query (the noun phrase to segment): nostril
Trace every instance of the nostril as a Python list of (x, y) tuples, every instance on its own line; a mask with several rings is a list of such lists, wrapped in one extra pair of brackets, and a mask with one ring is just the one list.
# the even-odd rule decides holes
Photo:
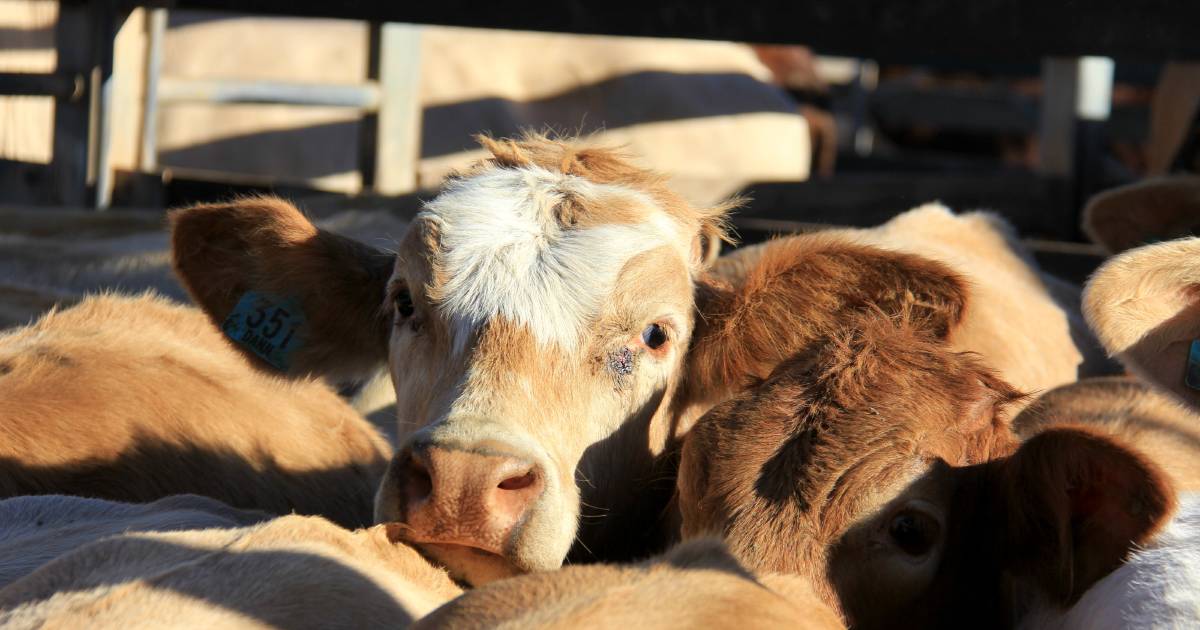
[(510, 477), (501, 481), (498, 485), (499, 488), (505, 490), (520, 490), (532, 486), (537, 480), (537, 476), (535, 471), (531, 469), (524, 474), (519, 476)]
[(422, 501), (429, 497), (432, 491), (432, 478), (424, 464), (415, 458), (410, 458), (404, 472), (405, 481), (403, 485), (406, 499), (410, 504)]

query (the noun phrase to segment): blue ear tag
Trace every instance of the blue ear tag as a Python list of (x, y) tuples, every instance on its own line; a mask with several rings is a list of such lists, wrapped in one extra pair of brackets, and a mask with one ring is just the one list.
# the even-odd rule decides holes
[(289, 370), (291, 354), (303, 345), (304, 340), (301, 332), (306, 320), (298, 302), (292, 298), (280, 298), (270, 294), (248, 291), (242, 297), (222, 325), (222, 330), (230, 339), (246, 348), (271, 365), (282, 371)]
[(1190, 345), (1188, 357), (1187, 368), (1185, 376), (1185, 382), (1187, 386), (1193, 389), (1200, 390), (1200, 340), (1193, 340)]

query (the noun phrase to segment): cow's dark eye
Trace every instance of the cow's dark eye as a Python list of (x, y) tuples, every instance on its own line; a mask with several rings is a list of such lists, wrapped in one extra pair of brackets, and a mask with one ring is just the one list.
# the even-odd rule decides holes
[(396, 313), (402, 318), (408, 318), (412, 316), (414, 312), (414, 308), (411, 295), (407, 289), (398, 290), (393, 298)]
[(661, 347), (667, 342), (668, 338), (667, 331), (658, 323), (648, 325), (642, 332), (642, 341), (650, 349), (655, 350)]
[(926, 514), (912, 510), (906, 510), (895, 514), (889, 524), (888, 534), (896, 545), (906, 554), (914, 556), (922, 556), (928, 553), (933, 546), (939, 531), (939, 527), (936, 521)]

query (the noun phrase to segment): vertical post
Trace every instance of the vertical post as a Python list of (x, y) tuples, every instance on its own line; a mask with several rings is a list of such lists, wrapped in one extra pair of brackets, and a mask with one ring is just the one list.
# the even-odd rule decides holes
[[(378, 113), (374, 110), (363, 112), (359, 130), (359, 151), (358, 164), (362, 191), (371, 191), (375, 189), (376, 175), (376, 160), (378, 124)], [(383, 23), (379, 22), (368, 22), (367, 27), (366, 50), (366, 81), (379, 85), (380, 69), (380, 51)], [(379, 100), (381, 104), (386, 96), (381, 91)]]
[(381, 94), (376, 138), (376, 152), (374, 186), (377, 192), (387, 195), (395, 195), (415, 191), (417, 183), (417, 168), (420, 157), (421, 107), (419, 99), (420, 26), (408, 24), (387, 23), (382, 26), (380, 37), (379, 81)]
[(55, 30), (55, 44), (57, 56), (56, 73), (75, 76), (77, 88), (73, 94), (55, 101), (51, 164), (52, 168), (53, 190), (46, 202), (67, 206), (82, 206), (87, 203), (88, 167), (90, 154), (88, 140), (89, 128), (92, 54), (90, 16), (89, 6), (81, 2), (61, 1), (59, 5), (59, 15)]
[(93, 203), (96, 210), (105, 211), (111, 204), (113, 173), (111, 162), (111, 150), (113, 127), (113, 99), (117, 77), (114, 72), (114, 58), (115, 40), (118, 30), (128, 13), (128, 9), (118, 5), (117, 0), (92, 0), (93, 60), (91, 87), (91, 113), (89, 124), (89, 141), (90, 152), (89, 181), (93, 183)]
[(1050, 58), (1043, 60), (1041, 74), (1043, 90), (1039, 126), (1039, 170), (1046, 175), (1069, 178), (1074, 172), (1076, 117), (1076, 105), (1079, 89), (1079, 60), (1074, 58)]
[(1114, 67), (1112, 59), (1100, 57), (1046, 59), (1042, 68), (1043, 92), (1039, 137), (1040, 147), (1040, 169), (1043, 174), (1066, 179), (1071, 187), (1070, 211), (1075, 215), (1071, 223), (1079, 226), (1079, 213), (1089, 196), (1103, 186), (1103, 160), (1104, 126), (1110, 114)]
[(149, 9), (146, 26), (147, 34), (147, 48), (144, 84), (144, 100), (141, 139), (139, 150), (139, 170), (144, 173), (151, 173), (157, 170), (157, 129), (158, 85), (162, 65), (163, 45), (167, 24), (167, 10), (161, 8)]

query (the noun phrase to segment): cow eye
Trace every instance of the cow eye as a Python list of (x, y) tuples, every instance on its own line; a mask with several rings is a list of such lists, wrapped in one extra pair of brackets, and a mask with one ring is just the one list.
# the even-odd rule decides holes
[(661, 347), (667, 342), (668, 338), (666, 330), (658, 324), (654, 323), (646, 327), (642, 332), (641, 338), (644, 344), (650, 349), (655, 350)]
[(914, 556), (922, 556), (928, 553), (933, 546), (940, 527), (935, 520), (924, 513), (912, 510), (905, 510), (893, 516), (888, 528), (888, 533), (893, 541), (904, 553)]
[(397, 291), (393, 299), (394, 303), (395, 311), (401, 318), (408, 318), (412, 316), (414, 312), (414, 308), (411, 295), (408, 290), (402, 290)]

